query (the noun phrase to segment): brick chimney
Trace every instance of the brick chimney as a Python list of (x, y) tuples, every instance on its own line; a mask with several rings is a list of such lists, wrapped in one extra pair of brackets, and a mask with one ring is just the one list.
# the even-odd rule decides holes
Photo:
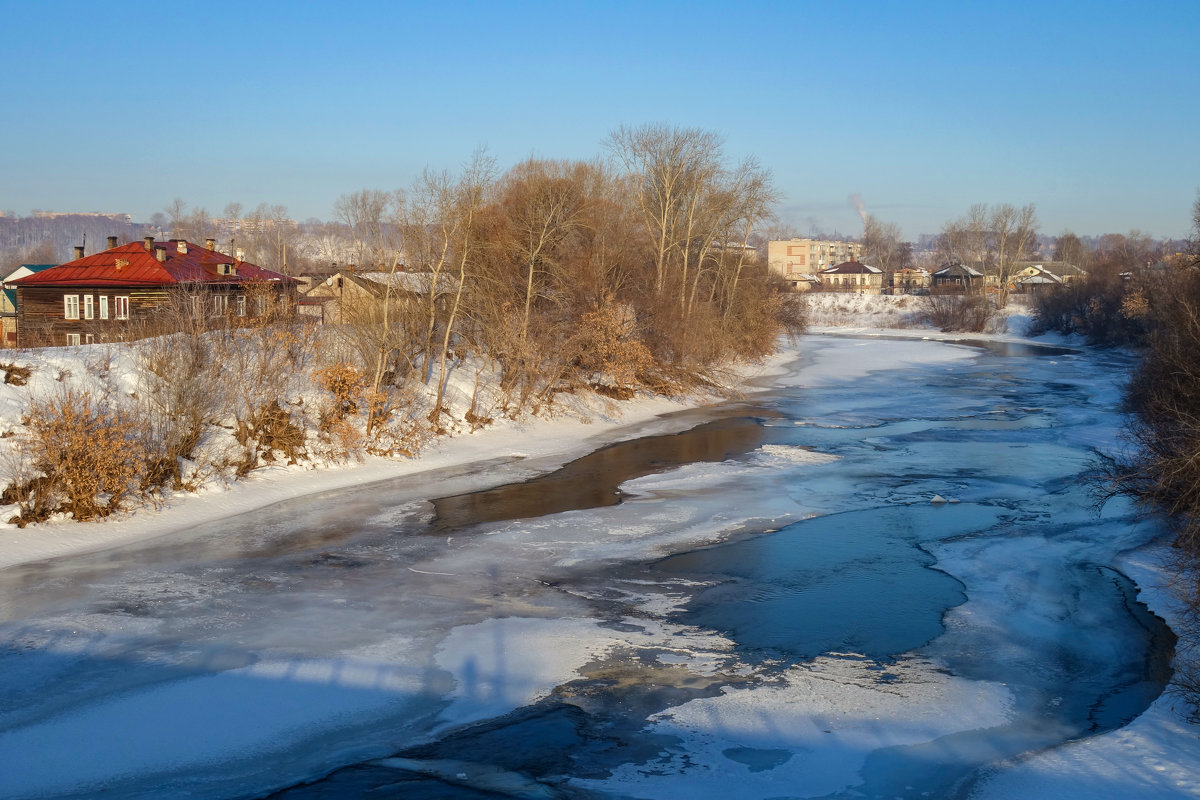
[(213, 238), (207, 238), (205, 241), (205, 248), (210, 251), (216, 250), (215, 249), (216, 240)]
[(154, 248), (154, 236), (145, 236), (143, 242), (144, 240), (144, 247), (147, 252), (153, 252)]
[(112, 249), (118, 246), (118, 236), (108, 236), (107, 241), (108, 249)]
[(76, 260), (80, 259), (84, 257), (84, 246), (74, 246), (74, 257)]
[(187, 244), (186, 240), (181, 239), (177, 241), (177, 252), (181, 254), (187, 254)]
[(167, 259), (167, 251), (166, 247), (162, 246), (154, 246), (154, 252), (156, 259), (160, 262), (165, 262)]

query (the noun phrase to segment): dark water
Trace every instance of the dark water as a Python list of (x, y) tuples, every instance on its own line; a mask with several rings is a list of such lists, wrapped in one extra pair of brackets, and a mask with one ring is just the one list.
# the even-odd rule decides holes
[(922, 539), (934, 540), (948, 529), (959, 531), (995, 521), (987, 510), (961, 505), (939, 507), (928, 505), (878, 508), (819, 517), (790, 525), (778, 531), (668, 558), (655, 565), (654, 570), (718, 582), (695, 596), (680, 617), (683, 622), (724, 632), (744, 649), (792, 663), (833, 651), (850, 652), (881, 660), (918, 648), (942, 633), (943, 613), (967, 599), (960, 581), (933, 567), (935, 559), (921, 547)]
[(555, 513), (615, 505), (624, 497), (618, 486), (628, 481), (690, 463), (719, 462), (755, 449), (764, 442), (765, 434), (761, 417), (737, 416), (706, 423), (677, 434), (651, 436), (612, 444), (574, 461), (553, 472), (524, 482), (505, 485), (486, 490), (439, 498), (432, 501), (435, 511), (432, 533), (499, 521), (540, 517)]

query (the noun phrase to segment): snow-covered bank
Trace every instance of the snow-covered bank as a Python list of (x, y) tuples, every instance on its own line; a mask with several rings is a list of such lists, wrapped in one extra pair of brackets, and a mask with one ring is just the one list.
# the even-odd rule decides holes
[[(365, 456), (359, 463), (260, 467), (238, 482), (212, 481), (196, 493), (176, 492), (161, 507), (141, 506), (94, 523), (60, 519), (23, 528), (0, 522), (0, 568), (58, 556), (128, 544), (311, 494), (496, 459), (519, 460), (538, 464), (534, 469), (545, 471), (611, 441), (678, 429), (691, 423), (662, 417), (717, 401), (719, 397), (702, 395), (686, 399), (645, 396), (617, 404), (597, 397), (592, 403), (578, 402), (551, 418), (528, 418), (518, 421), (500, 420), (476, 432), (442, 437), (413, 459)], [(43, 396), (54, 390), (55, 376), (87, 376), (88, 350), (79, 348), (51, 348), (38, 360), (35, 379), (27, 386), (0, 386), (0, 431), (13, 431), (20, 423), (31, 396)], [(796, 358), (795, 349), (786, 348), (760, 364), (744, 364), (736, 371), (746, 392), (784, 371), (783, 365)], [(116, 380), (127, 391), (133, 391), (136, 377), (127, 371)], [(15, 513), (15, 507), (0, 510)]]

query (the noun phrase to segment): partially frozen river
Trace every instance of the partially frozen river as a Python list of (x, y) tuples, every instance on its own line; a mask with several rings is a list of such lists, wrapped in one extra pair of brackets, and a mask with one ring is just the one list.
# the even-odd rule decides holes
[(1113, 566), (1117, 555), (1160, 534), (1119, 500), (1097, 512), (1085, 477), (1095, 453), (1117, 441), (1119, 386), (1131, 364), (1122, 354), (809, 335), (791, 371), (748, 399), (654, 423), (560, 470), (521, 456), (309, 497), (136, 545), (0, 570), (0, 797), (217, 797), (594, 798), (969, 797), (1019, 755), (1122, 726), (1158, 695), (1168, 674), (1173, 636), (1136, 598), (1137, 588)]

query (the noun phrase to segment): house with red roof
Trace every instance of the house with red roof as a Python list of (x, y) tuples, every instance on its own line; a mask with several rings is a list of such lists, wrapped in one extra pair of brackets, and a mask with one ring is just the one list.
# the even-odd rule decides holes
[(148, 236), (144, 241), (118, 245), (116, 237), (108, 237), (108, 249), (85, 257), (81, 247), (76, 248), (76, 259), (4, 284), (16, 292), (17, 346), (32, 347), (127, 341), (179, 330), (186, 325), (233, 323), (294, 308), (297, 280), (221, 253), (210, 238), (203, 248), (181, 239), (161, 243)]

